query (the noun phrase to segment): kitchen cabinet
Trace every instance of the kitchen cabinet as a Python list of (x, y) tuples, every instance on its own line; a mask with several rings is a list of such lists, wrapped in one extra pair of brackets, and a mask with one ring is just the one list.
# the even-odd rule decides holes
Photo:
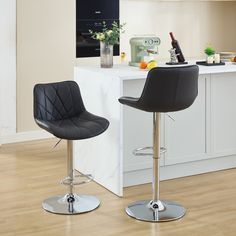
[[(135, 148), (148, 146), (152, 146), (152, 114), (121, 105), (118, 101), (118, 98), (125, 95), (139, 97), (141, 93), (148, 72), (125, 65), (115, 65), (110, 69), (103, 69), (96, 65), (79, 65), (75, 70), (75, 81), (79, 84), (84, 102), (88, 111), (107, 118), (110, 122), (108, 130), (101, 135), (92, 139), (80, 141), (76, 141), (74, 146), (75, 168), (85, 174), (90, 173), (95, 176), (95, 181), (119, 196), (123, 196), (123, 187), (152, 182), (152, 157), (136, 157), (131, 153)], [(236, 95), (235, 91), (236, 85), (236, 65), (206, 67), (200, 65), (199, 80), (199, 92), (195, 102), (191, 107), (185, 110), (169, 114), (175, 121), (169, 118), (168, 114), (161, 115), (161, 144), (168, 150), (161, 158), (161, 179), (169, 179), (236, 167)], [(160, 62), (159, 66), (167, 66)]]
[(235, 92), (236, 86), (236, 73), (230, 73), (225, 76), (225, 74), (215, 74), (211, 75), (211, 121), (212, 151), (213, 157), (219, 156), (234, 155), (236, 152), (236, 90)]
[(174, 121), (165, 116), (165, 146), (168, 150), (165, 155), (165, 165), (171, 165), (186, 162), (200, 160), (206, 158), (207, 152), (207, 137), (206, 133), (207, 123), (207, 109), (206, 99), (209, 99), (206, 97), (207, 85), (207, 80), (209, 80), (209, 76), (199, 75), (199, 82), (198, 95), (192, 106), (185, 110), (177, 112), (170, 113)]

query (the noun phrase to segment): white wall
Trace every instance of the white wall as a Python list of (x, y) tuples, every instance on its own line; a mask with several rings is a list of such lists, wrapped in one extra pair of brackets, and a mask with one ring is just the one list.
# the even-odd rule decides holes
[(203, 56), (203, 49), (210, 43), (219, 51), (229, 51), (236, 50), (236, 45), (235, 41), (236, 35), (235, 25), (236, 19), (236, 2), (223, 2), (181, 1), (175, 2), (171, 1), (143, 0), (120, 0), (120, 17), (122, 22), (127, 22), (125, 34), (121, 36), (121, 50), (126, 51), (129, 58), (130, 52), (129, 39), (135, 35), (133, 34), (156, 34), (162, 40), (159, 50), (160, 53), (159, 58), (169, 58), (168, 50), (171, 48), (169, 32), (173, 31), (181, 46), (185, 56), (190, 58)]
[[(204, 49), (209, 43), (218, 51), (236, 51), (236, 46), (235, 42), (236, 34), (235, 26), (236, 18), (236, 1), (199, 1), (195, 0), (187, 1), (176, 1), (142, 0), (120, 0), (120, 19), (121, 23), (126, 22), (125, 33), (121, 35), (120, 47), (122, 51), (126, 52), (127, 60), (130, 60), (130, 46), (129, 42), (130, 38), (136, 35), (147, 35), (154, 34), (161, 38), (161, 44), (159, 47), (159, 54), (158, 58), (169, 60), (169, 54), (168, 50), (171, 48), (171, 42), (169, 32), (173, 32), (180, 44), (186, 58), (195, 58), (204, 57)], [(81, 59), (76, 59), (77, 63), (99, 63), (99, 58), (83, 58)], [(115, 57), (115, 62), (119, 62), (119, 57)]]
[(75, 0), (17, 0), (17, 132), (29, 131), (39, 129), (36, 125), (33, 118), (33, 88), (36, 83), (46, 83), (65, 80), (73, 80), (73, 71), (75, 56)]
[(1, 0), (0, 3), (0, 141), (2, 136), (14, 134), (16, 131), (16, 106), (15, 102), (16, 96), (16, 0)]

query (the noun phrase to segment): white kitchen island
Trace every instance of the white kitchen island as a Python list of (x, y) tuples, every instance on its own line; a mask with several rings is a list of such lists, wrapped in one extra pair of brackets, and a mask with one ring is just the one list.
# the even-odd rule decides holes
[[(98, 66), (78, 65), (75, 69), (75, 81), (79, 84), (86, 109), (90, 112), (107, 118), (110, 122), (108, 130), (101, 135), (88, 140), (76, 141), (74, 146), (75, 168), (85, 174), (90, 173), (95, 176), (95, 181), (119, 196), (123, 196), (123, 187), (152, 182), (152, 157), (136, 157), (131, 153), (135, 148), (148, 146), (152, 146), (152, 114), (121, 105), (117, 99), (122, 96), (130, 96), (139, 97), (143, 88), (148, 71), (142, 71), (138, 68), (122, 65), (115, 65), (110, 69), (103, 69)], [(174, 117), (175, 122), (163, 113), (161, 117), (161, 143), (168, 151), (161, 157), (161, 179), (168, 179), (236, 167), (236, 65), (228, 64), (224, 66), (214, 66), (210, 67), (200, 66), (199, 85), (199, 93), (197, 99), (191, 107), (185, 110), (168, 114)]]

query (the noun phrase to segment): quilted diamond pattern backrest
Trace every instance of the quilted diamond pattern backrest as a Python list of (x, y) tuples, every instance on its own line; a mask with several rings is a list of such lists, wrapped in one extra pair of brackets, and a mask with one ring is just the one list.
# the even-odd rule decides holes
[(49, 121), (52, 120), (60, 120), (76, 116), (83, 112), (85, 109), (80, 92), (79, 87), (76, 82), (72, 81), (65, 81), (61, 82), (44, 84), (39, 84), (35, 85), (34, 90), (34, 119), (45, 120)]

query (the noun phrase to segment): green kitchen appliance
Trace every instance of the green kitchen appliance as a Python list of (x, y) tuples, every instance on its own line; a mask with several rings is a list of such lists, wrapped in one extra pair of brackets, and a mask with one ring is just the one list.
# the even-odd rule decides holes
[(139, 64), (141, 61), (145, 61), (147, 62), (151, 60), (155, 59), (155, 57), (158, 53), (158, 47), (160, 44), (160, 38), (159, 38), (155, 36), (141, 36), (139, 37), (134, 37), (130, 39), (131, 53), (131, 60), (129, 63), (130, 66), (139, 66)]

